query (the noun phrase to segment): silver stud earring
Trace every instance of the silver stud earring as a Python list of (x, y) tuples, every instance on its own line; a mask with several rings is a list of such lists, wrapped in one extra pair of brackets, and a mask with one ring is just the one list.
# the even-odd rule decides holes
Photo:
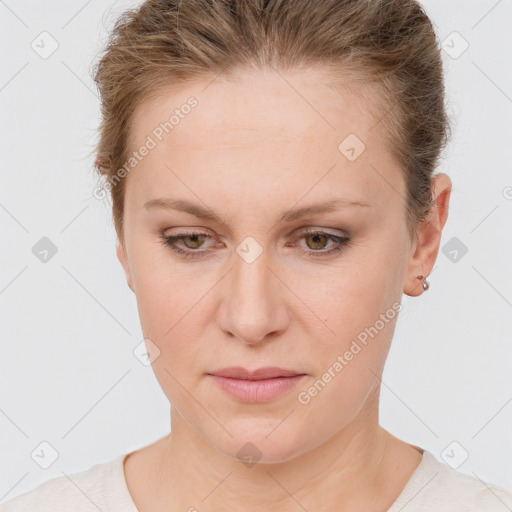
[(422, 281), (423, 290), (426, 291), (429, 289), (430, 285), (426, 278), (422, 275), (420, 275), (416, 277)]

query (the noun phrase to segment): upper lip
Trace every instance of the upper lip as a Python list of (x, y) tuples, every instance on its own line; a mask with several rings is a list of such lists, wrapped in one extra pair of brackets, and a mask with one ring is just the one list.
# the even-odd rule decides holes
[(242, 367), (229, 367), (208, 373), (211, 375), (248, 380), (259, 380), (282, 377), (288, 377), (292, 376), (303, 375), (303, 373), (277, 367), (263, 367), (251, 371)]

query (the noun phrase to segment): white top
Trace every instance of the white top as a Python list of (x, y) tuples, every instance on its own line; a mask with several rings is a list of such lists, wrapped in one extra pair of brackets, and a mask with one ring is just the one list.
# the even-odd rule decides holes
[[(92, 466), (89, 470), (52, 479), (27, 492), (16, 497), (0, 505), (0, 512), (99, 512), (138, 512), (129, 492), (125, 478), (123, 462), (128, 453), (108, 462)], [(458, 472), (447, 465), (438, 461), (430, 452), (423, 450), (423, 458), (399, 496), (387, 512), (506, 512), (512, 509), (512, 493), (500, 487), (483, 482), (475, 477)]]

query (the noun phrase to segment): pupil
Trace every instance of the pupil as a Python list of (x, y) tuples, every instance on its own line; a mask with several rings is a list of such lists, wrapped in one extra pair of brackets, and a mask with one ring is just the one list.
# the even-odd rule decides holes
[(192, 246), (195, 247), (197, 246), (193, 244), (197, 244), (199, 236), (197, 235), (191, 235), (193, 236), (188, 236), (187, 238), (192, 241)]
[(321, 239), (326, 237), (323, 236), (325, 235), (316, 234), (314, 235), (310, 235), (313, 240), (313, 244), (321, 244)]

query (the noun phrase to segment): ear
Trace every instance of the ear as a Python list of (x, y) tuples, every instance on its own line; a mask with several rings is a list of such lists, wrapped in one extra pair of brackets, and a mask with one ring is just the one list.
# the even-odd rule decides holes
[(420, 226), (418, 231), (418, 235), (413, 245), (407, 271), (407, 277), (404, 286), (404, 293), (410, 296), (419, 296), (423, 291), (422, 282), (418, 278), (419, 275), (428, 276), (434, 266), (438, 253), (443, 229), (448, 217), (449, 201), (452, 188), (452, 184), (450, 178), (445, 174), (441, 173), (434, 176), (432, 184), (434, 203), (428, 217)]
[(118, 259), (123, 267), (126, 277), (127, 283), (130, 289), (134, 292), (134, 288), (133, 286), (131, 273), (126, 253), (123, 243), (118, 240), (118, 244), (116, 250)]

